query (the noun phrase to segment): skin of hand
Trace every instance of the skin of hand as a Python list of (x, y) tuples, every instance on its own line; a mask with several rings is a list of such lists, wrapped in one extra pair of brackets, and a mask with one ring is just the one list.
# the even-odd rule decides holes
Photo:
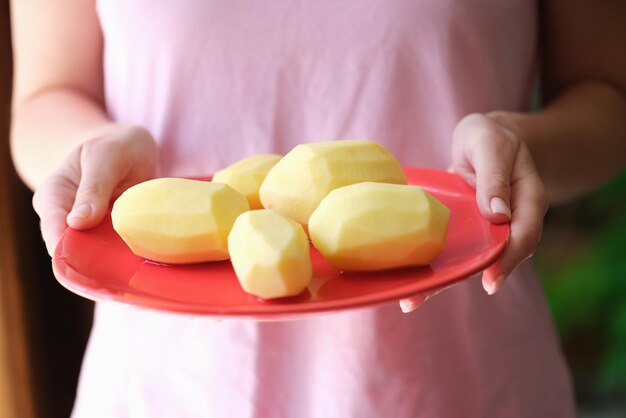
[(117, 197), (130, 186), (154, 177), (157, 171), (157, 147), (151, 135), (145, 129), (133, 126), (118, 126), (105, 135), (86, 141), (73, 150), (56, 171), (43, 181), (34, 194), (33, 205), (40, 218), (41, 231), (49, 254), (53, 255), (62, 233), (68, 226), (77, 229), (86, 229), (93, 228), (104, 218), (111, 200)]
[[(497, 261), (482, 273), (482, 285), (490, 296), (499, 290), (507, 276), (521, 263), (533, 255), (541, 235), (543, 220), (549, 204), (545, 188), (536, 169), (528, 147), (521, 141), (516, 133), (502, 122), (497, 113), (491, 114), (471, 114), (461, 120), (454, 131), (452, 150), (452, 166), (449, 170), (458, 174), (476, 190), (477, 205), (482, 215), (492, 223), (510, 223), (510, 237), (505, 249)], [(430, 297), (446, 288), (442, 288), (399, 301), (402, 312), (412, 312)]]

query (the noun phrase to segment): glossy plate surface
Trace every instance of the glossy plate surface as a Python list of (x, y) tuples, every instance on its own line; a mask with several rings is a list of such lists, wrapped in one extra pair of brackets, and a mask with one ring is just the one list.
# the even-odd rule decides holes
[(475, 191), (456, 175), (429, 169), (406, 168), (409, 183), (422, 186), (451, 210), (451, 214), (445, 250), (434, 260), (431, 266), (373, 273), (342, 273), (328, 264), (315, 249), (311, 251), (314, 273), (312, 282), (306, 291), (297, 297), (265, 301), (244, 292), (239, 284), (229, 261), (183, 266), (166, 266), (147, 262), (134, 255), (113, 229), (109, 214), (98, 228), (87, 231), (65, 230), (52, 261), (55, 275), (60, 283), (72, 292), (95, 301), (110, 300), (163, 311), (202, 315), (247, 317), (262, 320), (295, 319), (304, 315), (361, 307), (392, 301), (451, 284), (475, 274), (491, 264), (504, 249), (509, 232), (509, 225), (492, 225), (481, 216), (475, 202)]

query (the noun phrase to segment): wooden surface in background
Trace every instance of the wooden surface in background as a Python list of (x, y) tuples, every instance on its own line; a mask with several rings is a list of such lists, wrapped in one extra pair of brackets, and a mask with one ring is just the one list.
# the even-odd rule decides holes
[(94, 304), (69, 292), (57, 283), (52, 273), (50, 260), (40, 236), (38, 219), (32, 209), (32, 192), (25, 187), (16, 174), (11, 162), (8, 137), (11, 64), (9, 13), (9, 0), (0, 0), (0, 418), (66, 418), (70, 415), (83, 354), (90, 330)]
[(0, 9), (0, 417), (20, 417), (29, 418), (34, 417), (34, 402), (28, 358), (25, 311), (18, 281), (18, 270), (14, 239), (16, 235), (13, 220), (13, 206), (7, 203), (12, 201), (13, 187), (8, 140), (11, 67), (11, 54), (9, 28), (9, 13), (8, 2), (2, 2)]

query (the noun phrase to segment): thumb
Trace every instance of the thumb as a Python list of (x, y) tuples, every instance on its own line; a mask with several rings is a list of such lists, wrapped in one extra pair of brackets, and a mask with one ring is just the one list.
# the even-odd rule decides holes
[(81, 158), (82, 162), (81, 167), (82, 171), (73, 206), (67, 217), (67, 225), (76, 229), (88, 229), (97, 226), (102, 220), (107, 212), (110, 201), (114, 190), (123, 175), (115, 165), (111, 158), (102, 157), (104, 158)]
[(508, 131), (483, 115), (472, 115), (467, 117), (460, 123), (455, 132), (457, 142), (461, 144), (461, 151), (457, 157), (462, 163), (457, 165), (459, 174), (475, 185), (477, 203), (479, 210), (484, 217), (492, 222), (498, 223), (511, 221), (511, 206), (510, 202), (512, 170), (514, 166), (518, 150), (517, 139)]

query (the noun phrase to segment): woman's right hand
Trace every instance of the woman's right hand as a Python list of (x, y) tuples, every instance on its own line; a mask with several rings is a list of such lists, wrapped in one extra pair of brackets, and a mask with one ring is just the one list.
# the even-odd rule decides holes
[(33, 206), (41, 221), (41, 230), (48, 252), (52, 256), (63, 232), (68, 227), (83, 230), (93, 228), (101, 222), (107, 211), (110, 201), (116, 198), (130, 186), (154, 177), (157, 170), (157, 148), (154, 140), (148, 131), (140, 127), (116, 125), (111, 131), (104, 135), (85, 142), (71, 152), (63, 164), (38, 187), (33, 198)]

